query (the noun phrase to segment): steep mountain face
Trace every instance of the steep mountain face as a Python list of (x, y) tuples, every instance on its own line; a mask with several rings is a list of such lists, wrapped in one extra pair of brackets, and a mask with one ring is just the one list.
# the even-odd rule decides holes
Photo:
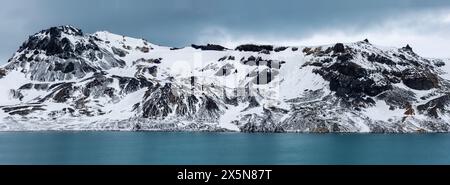
[(45, 82), (51, 82), (85, 77), (89, 73), (103, 70), (107, 70), (116, 67), (124, 67), (126, 63), (122, 60), (116, 59), (113, 54), (106, 51), (95, 43), (100, 41), (97, 37), (91, 36), (84, 36), (81, 30), (67, 26), (65, 27), (56, 27), (44, 30), (32, 36), (22, 45), (6, 67), (7, 70), (19, 70), (27, 75), (31, 80)]
[(71, 26), (60, 26), (41, 31), (30, 37), (0, 70), (0, 130), (153, 130), (176, 131), (231, 131), (254, 132), (448, 132), (450, 128), (449, 110), (450, 90), (449, 60), (424, 58), (416, 54), (410, 46), (399, 48), (386, 48), (373, 45), (368, 40), (352, 43), (310, 47), (295, 47), (247, 44), (231, 49), (212, 44), (178, 48), (172, 48), (155, 45), (143, 39), (136, 39), (103, 31), (85, 35), (81, 30)]

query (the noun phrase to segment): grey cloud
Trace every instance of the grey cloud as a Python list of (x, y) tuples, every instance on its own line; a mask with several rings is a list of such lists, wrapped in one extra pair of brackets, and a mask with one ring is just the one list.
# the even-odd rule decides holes
[(181, 47), (198, 41), (201, 33), (209, 27), (219, 27), (227, 29), (231, 34), (240, 35), (280, 35), (284, 37), (305, 37), (312, 34), (317, 30), (330, 29), (337, 29), (357, 32), (375, 26), (388, 17), (402, 16), (415, 11), (439, 9), (450, 7), (450, 1), (442, 0), (398, 0), (394, 1), (390, 0), (365, 1), (357, 0), (317, 0), (313, 1), (299, 0), (162, 0), (81, 0), (74, 1), (52, 0), (3, 0), (0, 9), (0, 39), (2, 43), (0, 50), (0, 60), (6, 60), (28, 36), (40, 30), (51, 26), (68, 24), (76, 26), (89, 33), (101, 30), (107, 30), (115, 33), (145, 38), (157, 44)]

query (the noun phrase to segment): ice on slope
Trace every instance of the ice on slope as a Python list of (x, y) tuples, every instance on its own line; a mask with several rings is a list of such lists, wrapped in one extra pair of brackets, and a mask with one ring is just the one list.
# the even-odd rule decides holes
[(141, 89), (137, 91), (126, 96), (122, 99), (117, 102), (112, 104), (103, 110), (103, 111), (107, 112), (107, 114), (100, 116), (94, 119), (97, 120), (118, 120), (131, 118), (134, 114), (132, 110), (134, 105), (141, 102), (143, 98), (146, 91), (146, 89)]
[(232, 121), (239, 120), (239, 116), (243, 113), (240, 111), (242, 111), (249, 105), (245, 104), (242, 103), (237, 106), (233, 106), (233, 105), (228, 106), (228, 110), (226, 110), (224, 115), (222, 115), (219, 121), (219, 126), (226, 129), (233, 131), (239, 131), (239, 127), (231, 122), (234, 122)]
[(439, 68), (442, 69), (444, 71), (444, 72), (445, 73), (440, 76), (443, 77), (445, 79), (450, 80), (450, 59), (445, 59), (443, 60), (445, 64), (445, 65)]
[[(11, 97), (11, 93), (10, 90), (15, 89), (19, 89), (21, 86), (30, 82), (30, 80), (26, 78), (25, 74), (22, 73), (18, 71), (10, 71), (6, 76), (0, 79), (0, 85), (1, 83), (0, 92), (0, 105), (12, 105), (20, 103), (20, 101)], [(35, 95), (31, 95), (31, 97), (35, 97)]]
[(366, 111), (364, 111), (365, 115), (366, 115), (373, 120), (379, 120), (383, 121), (388, 122), (392, 120), (398, 120), (404, 117), (405, 116), (404, 114), (405, 110), (401, 109), (396, 109), (392, 110), (388, 109), (390, 108), (389, 105), (387, 105), (385, 101), (376, 101), (376, 102), (375, 106), (370, 107), (364, 110)]

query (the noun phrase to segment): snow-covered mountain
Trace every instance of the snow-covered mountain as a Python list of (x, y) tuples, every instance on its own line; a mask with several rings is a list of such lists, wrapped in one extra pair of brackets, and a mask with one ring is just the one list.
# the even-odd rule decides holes
[(28, 39), (0, 70), (0, 130), (130, 130), (205, 131), (283, 132), (450, 132), (450, 112), (448, 106), (450, 102), (450, 68), (447, 64), (450, 60), (424, 58), (416, 54), (411, 47), (391, 48), (376, 46), (365, 40), (360, 42), (309, 47), (296, 47), (248, 44), (229, 49), (218, 45), (194, 45), (183, 48), (174, 48), (159, 46), (144, 40), (113, 34), (105, 31), (87, 34), (72, 26), (60, 26), (41, 31)]

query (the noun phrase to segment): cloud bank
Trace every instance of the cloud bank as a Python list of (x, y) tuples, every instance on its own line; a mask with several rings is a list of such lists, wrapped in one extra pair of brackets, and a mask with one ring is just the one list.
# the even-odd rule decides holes
[(272, 43), (283, 45), (316, 45), (337, 42), (351, 42), (368, 38), (375, 44), (398, 47), (410, 43), (418, 53), (431, 57), (450, 57), (450, 53), (444, 49), (449, 47), (450, 19), (450, 0), (379, 0), (375, 1), (369, 0), (245, 0), (126, 0), (82, 0), (72, 1), (50, 0), (2, 0), (0, 8), (0, 63), (4, 63), (30, 35), (48, 27), (59, 25), (73, 25), (80, 28), (86, 33), (90, 33), (101, 30), (107, 30), (111, 32), (146, 39), (156, 44), (177, 47), (181, 47), (193, 43), (218, 42), (227, 45), (234, 45), (245, 42)]
[(237, 45), (249, 43), (266, 44), (272, 44), (284, 46), (307, 46), (324, 45), (339, 42), (349, 43), (363, 40), (367, 38), (372, 43), (380, 46), (393, 47), (402, 47), (408, 44), (412, 46), (416, 52), (425, 57), (438, 58), (450, 58), (450, 9), (440, 9), (437, 10), (406, 13), (402, 15), (385, 18), (365, 28), (357, 29), (351, 26), (344, 28), (334, 28), (326, 27), (307, 34), (300, 32), (299, 34), (293, 33), (288, 35), (275, 33), (271, 34), (263, 34), (259, 35), (242, 33), (220, 27), (209, 27), (204, 30), (199, 38), (198, 42), (203, 43), (218, 43), (230, 48), (236, 47)]

